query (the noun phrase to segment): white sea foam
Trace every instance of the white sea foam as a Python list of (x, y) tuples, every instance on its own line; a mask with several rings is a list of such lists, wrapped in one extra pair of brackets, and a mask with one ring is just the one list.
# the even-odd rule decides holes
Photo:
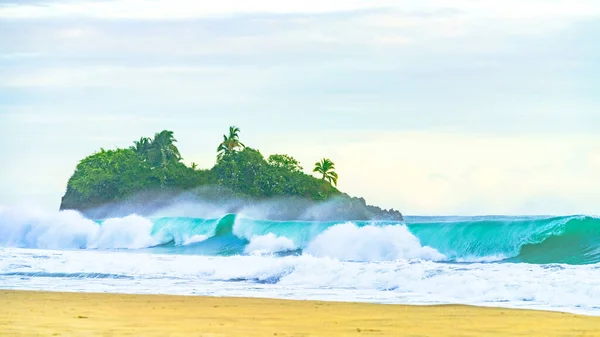
[(85, 218), (75, 211), (53, 212), (48, 213), (32, 210), (27, 210), (16, 208), (5, 208), (0, 211), (0, 246), (24, 247), (57, 249), (62, 248), (85, 248), (89, 239), (95, 236), (99, 226), (94, 222)]
[(387, 226), (369, 226), (359, 227), (352, 223), (347, 223), (334, 226), (319, 235), (307, 245), (305, 252), (311, 255), (319, 257), (328, 257), (353, 261), (388, 261), (404, 259), (444, 260), (444, 255), (430, 247), (422, 246), (417, 238), (403, 225)]
[(117, 218), (105, 220), (102, 225), (86, 218), (79, 213), (74, 211), (48, 212), (6, 208), (0, 210), (0, 247), (16, 247), (49, 249), (118, 248), (126, 248), (133, 249), (146, 247), (162, 243), (151, 235), (153, 223), (145, 218), (133, 215), (122, 218)]
[(132, 215), (122, 218), (114, 218), (105, 220), (98, 230), (97, 233), (89, 243), (87, 248), (104, 248), (108, 249), (119, 248), (123, 248), (134, 249), (148, 247), (162, 243), (151, 235), (153, 224), (150, 220), (136, 215)]
[[(153, 234), (153, 223), (148, 219), (137, 216), (109, 219), (100, 225), (73, 211), (45, 213), (27, 209), (0, 208), (0, 248), (0, 258), (0, 289), (33, 289), (40, 290), (238, 296), (425, 304), (454, 303), (546, 309), (600, 315), (600, 283), (600, 264), (582, 265), (486, 263), (452, 264), (435, 262), (445, 257), (434, 249), (423, 245), (405, 226), (357, 225), (350, 223), (335, 225), (320, 234), (309, 229), (297, 241), (272, 233), (253, 235), (251, 226), (245, 226), (243, 231), (250, 242), (245, 249), (249, 256), (160, 255), (141, 251), (134, 253), (101, 250), (105, 248), (140, 248), (171, 241), (184, 245), (203, 241), (211, 235), (191, 229), (195, 223), (164, 222), (165, 230)], [(281, 257), (262, 254), (304, 247), (305, 255)], [(469, 262), (485, 262), (504, 258), (500, 256), (464, 258)], [(100, 250), (62, 250), (23, 249), (14, 247), (53, 249), (96, 248)]]
[(188, 245), (202, 242), (209, 238), (209, 236), (208, 235), (204, 235), (198, 234), (200, 235), (194, 235), (190, 237), (183, 240), (182, 245)]
[(234, 296), (239, 296), (419, 304), (450, 303), (546, 309), (600, 315), (600, 307), (597, 300), (600, 296), (600, 265), (582, 265), (478, 264), (459, 265), (425, 261), (345, 262), (337, 259), (302, 256), (275, 257), (269, 256), (246, 256), (216, 257), (97, 251), (51, 251), (5, 248), (0, 250), (0, 289), (38, 289), (62, 291), (77, 291)]
[(507, 255), (499, 254), (498, 255), (494, 255), (481, 257), (473, 256), (469, 256), (457, 258), (456, 257), (455, 262), (464, 263), (487, 263), (501, 261), (508, 259)]
[(292, 250), (297, 248), (292, 240), (285, 237), (279, 237), (272, 233), (268, 233), (270, 234), (260, 236), (256, 236), (252, 237), (249, 244), (245, 248), (245, 253), (256, 254), (272, 253)]

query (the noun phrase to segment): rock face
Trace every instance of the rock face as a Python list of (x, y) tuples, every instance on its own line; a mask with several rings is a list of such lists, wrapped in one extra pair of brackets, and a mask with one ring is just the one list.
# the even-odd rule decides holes
[(399, 211), (382, 209), (376, 206), (368, 205), (364, 198), (351, 197), (347, 195), (342, 195), (323, 203), (318, 203), (307, 208), (302, 217), (307, 220), (333, 221), (340, 220), (378, 220), (403, 221), (403, 216)]
[(376, 220), (403, 221), (403, 216), (399, 211), (382, 209), (376, 206), (367, 205), (364, 198), (354, 198), (344, 194), (323, 202), (319, 202), (307, 199), (294, 197), (288, 198), (257, 199), (241, 198), (234, 193), (218, 186), (204, 187), (190, 191), (147, 191), (119, 201), (98, 206), (77, 202), (67, 193), (63, 198), (61, 209), (72, 209), (80, 211), (88, 217), (96, 219), (125, 216), (134, 213), (140, 215), (150, 215), (177, 209), (182, 207), (204, 218), (203, 213), (219, 212), (223, 213), (241, 213), (249, 217), (258, 219), (288, 221), (293, 220), (326, 221), (350, 221), (354, 220), (363, 221)]

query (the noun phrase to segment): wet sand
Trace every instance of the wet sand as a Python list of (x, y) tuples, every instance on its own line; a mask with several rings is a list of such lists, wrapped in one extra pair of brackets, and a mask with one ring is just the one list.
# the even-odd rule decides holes
[(182, 296), (64, 293), (0, 290), (0, 336), (278, 336), (520, 336), (600, 336), (600, 318), (552, 312), (475, 307), (454, 305), (428, 306), (380, 305), (374, 304), (239, 298), (223, 298)]

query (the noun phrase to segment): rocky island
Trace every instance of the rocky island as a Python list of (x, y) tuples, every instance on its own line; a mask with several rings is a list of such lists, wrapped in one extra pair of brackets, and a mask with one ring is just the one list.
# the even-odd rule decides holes
[(152, 210), (186, 200), (217, 204), (229, 213), (236, 213), (242, 209), (259, 205), (268, 210), (263, 216), (270, 220), (388, 220), (399, 221), (403, 220), (401, 212), (392, 209), (385, 210), (375, 206), (368, 205), (364, 199), (349, 196), (336, 188), (338, 178), (333, 161), (325, 158), (315, 164), (313, 171), (318, 177), (306, 174), (298, 161), (289, 155), (277, 154), (265, 158), (258, 150), (245, 146), (239, 139), (240, 128), (230, 127), (229, 134), (225, 134), (217, 150), (217, 163), (210, 169), (200, 169), (193, 162), (190, 166), (184, 165), (172, 131), (165, 130), (155, 134), (152, 138), (144, 137), (134, 143), (132, 147), (109, 150), (102, 149), (80, 161), (68, 182), (65, 194), (62, 199), (60, 210), (73, 209), (95, 218), (133, 213), (150, 214)]

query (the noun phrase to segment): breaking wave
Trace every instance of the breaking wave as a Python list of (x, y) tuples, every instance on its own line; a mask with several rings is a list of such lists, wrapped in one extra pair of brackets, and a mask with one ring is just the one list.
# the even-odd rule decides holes
[(135, 215), (119, 218), (91, 220), (74, 211), (39, 213), (15, 209), (0, 208), (0, 247), (40, 248), (45, 249), (144, 249), (152, 252), (219, 256), (269, 254), (288, 255), (308, 255), (347, 261), (372, 261), (425, 260), (458, 263), (503, 261), (507, 262), (589, 264), (600, 262), (600, 219), (588, 216), (547, 217), (502, 217), (420, 218), (408, 219), (406, 223), (390, 222), (326, 222), (253, 220), (230, 214), (214, 219), (179, 217), (145, 218)]

